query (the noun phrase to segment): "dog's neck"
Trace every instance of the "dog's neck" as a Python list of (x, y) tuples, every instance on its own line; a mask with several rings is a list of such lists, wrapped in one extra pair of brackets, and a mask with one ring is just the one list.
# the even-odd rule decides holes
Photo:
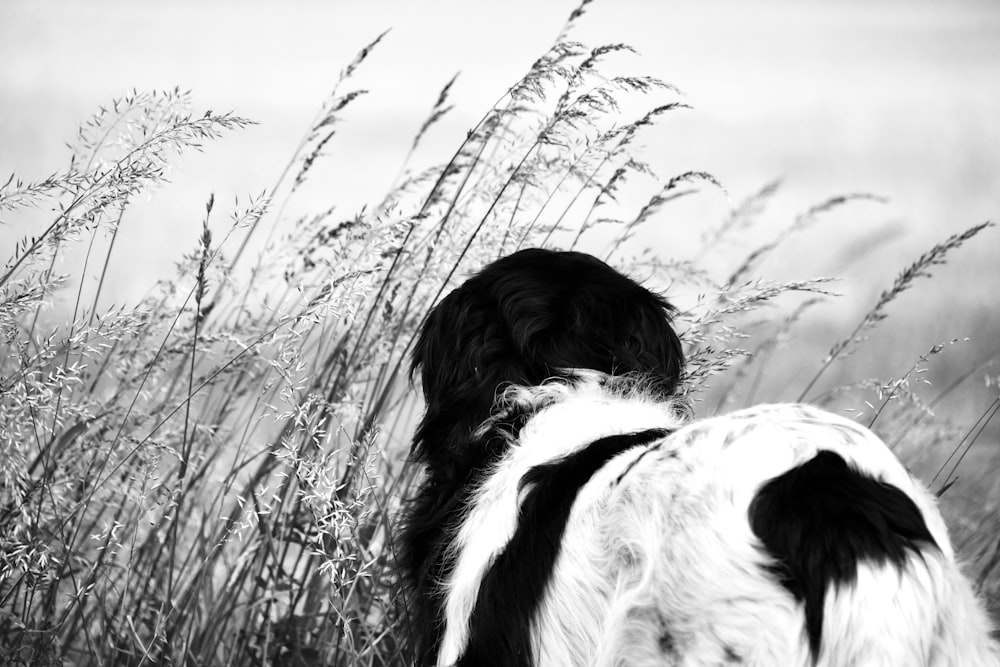
[[(674, 430), (690, 420), (690, 408), (684, 399), (665, 396), (642, 376), (611, 376), (595, 371), (574, 369), (566, 371), (565, 377), (536, 386), (511, 386), (501, 392), (492, 415), (473, 434), (473, 440), (487, 442), (502, 439), (509, 445), (527, 446), (522, 442), (535, 431), (545, 431), (547, 437), (551, 436), (550, 422), (561, 425), (560, 431), (566, 433), (568, 442), (552, 451), (544, 444), (532, 445), (549, 451), (550, 459), (570, 453), (579, 447), (598, 438), (621, 434), (626, 423), (628, 431), (656, 428)], [(623, 411), (627, 413), (631, 421), (622, 419)]]

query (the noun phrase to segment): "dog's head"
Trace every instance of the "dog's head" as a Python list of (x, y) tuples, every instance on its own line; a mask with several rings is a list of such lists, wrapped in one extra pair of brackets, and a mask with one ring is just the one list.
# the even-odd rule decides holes
[(413, 454), (436, 474), (460, 474), (482, 459), (483, 452), (469, 451), (472, 433), (490, 414), (499, 389), (511, 384), (537, 385), (570, 369), (591, 369), (613, 375), (641, 372), (656, 389), (670, 395), (675, 389), (683, 363), (682, 347), (669, 321), (674, 310), (667, 301), (592, 256), (578, 252), (527, 249), (495, 261), (451, 293), (432, 310), (418, 338), (413, 355), (413, 371), (420, 370), (427, 410), (415, 436)]

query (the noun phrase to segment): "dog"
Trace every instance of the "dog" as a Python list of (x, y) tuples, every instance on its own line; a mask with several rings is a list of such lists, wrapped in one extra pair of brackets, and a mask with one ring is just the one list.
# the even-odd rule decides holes
[(427, 408), (413, 442), (413, 455), (427, 473), (403, 516), (402, 562), (416, 663), (430, 665), (999, 665), (1000, 656), (985, 613), (955, 560), (945, 525), (931, 495), (914, 480), (874, 434), (850, 421), (806, 405), (764, 406), (694, 422), (684, 402), (675, 395), (684, 359), (668, 302), (589, 255), (529, 249), (494, 262), (445, 298), (432, 312), (415, 345), (413, 370), (420, 371)]

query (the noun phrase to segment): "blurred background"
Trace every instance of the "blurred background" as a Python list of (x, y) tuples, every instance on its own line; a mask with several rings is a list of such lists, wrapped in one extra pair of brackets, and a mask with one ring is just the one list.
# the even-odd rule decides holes
[[(866, 191), (886, 198), (886, 203), (860, 202), (839, 209), (793, 237), (761, 267), (761, 277), (779, 280), (841, 275), (835, 290), (842, 294), (800, 329), (795, 356), (814, 363), (853, 326), (903, 268), (941, 239), (984, 220), (1000, 218), (1000, 3), (984, 0), (701, 1), (618, 0), (592, 3), (577, 28), (577, 38), (591, 44), (625, 41), (639, 52), (622, 66), (678, 85), (693, 110), (672, 114), (644, 137), (644, 155), (665, 177), (693, 169), (712, 172), (725, 186), (670, 208), (636, 242), (665, 258), (690, 258), (702, 233), (740, 200), (778, 178), (782, 186), (758, 226), (702, 260), (718, 279), (758, 243), (772, 239), (805, 209), (835, 195)], [(311, 184), (317, 210), (335, 202), (344, 217), (377, 199), (394, 180), (415, 134), (448, 78), (461, 72), (451, 95), (455, 110), (423, 142), (426, 165), (446, 158), (478, 119), (554, 40), (576, 1), (463, 2), (459, 0), (352, 2), (298, 0), (280, 3), (225, 0), (175, 2), (4, 0), (0, 10), (0, 176), (39, 179), (63, 167), (77, 126), (101, 106), (131, 90), (191, 88), (196, 110), (234, 111), (259, 123), (176, 160), (170, 183), (151, 193), (124, 221), (106, 299), (133, 304), (196, 242), (206, 200), (212, 192), (222, 206), (271, 187), (340, 71), (360, 48), (385, 29), (392, 29), (352, 81), (371, 92), (344, 112), (347, 122), (329, 146), (332, 168)], [(902, 374), (934, 343), (970, 337), (937, 358), (930, 378), (942, 383), (998, 352), (1000, 230), (992, 229), (952, 255), (929, 282), (891, 304), (891, 317), (832, 379)], [(5, 249), (31, 230), (32, 220), (18, 218), (0, 226), (0, 243)], [(698, 295), (672, 294), (683, 307)]]

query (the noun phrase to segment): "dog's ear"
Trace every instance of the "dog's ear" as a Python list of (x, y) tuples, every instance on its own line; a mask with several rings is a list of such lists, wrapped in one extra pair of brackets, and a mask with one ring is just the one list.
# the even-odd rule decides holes
[(414, 439), (413, 454), (417, 459), (429, 464), (432, 470), (441, 472), (465, 468), (469, 457), (481, 454), (466, 451), (471, 434), (490, 414), (500, 387), (506, 384), (526, 384), (531, 382), (520, 358), (514, 353), (515, 347), (506, 328), (506, 321), (489, 297), (478, 289), (482, 282), (471, 280), (452, 292), (433, 308), (419, 334), (413, 353), (411, 375), (419, 370), (426, 406), (424, 416)]
[(665, 396), (676, 392), (684, 364), (684, 355), (682, 343), (672, 327), (672, 320), (676, 310), (662, 297), (647, 291), (645, 295), (637, 293), (637, 306), (626, 311), (622, 341), (615, 352), (621, 371), (644, 374)]

